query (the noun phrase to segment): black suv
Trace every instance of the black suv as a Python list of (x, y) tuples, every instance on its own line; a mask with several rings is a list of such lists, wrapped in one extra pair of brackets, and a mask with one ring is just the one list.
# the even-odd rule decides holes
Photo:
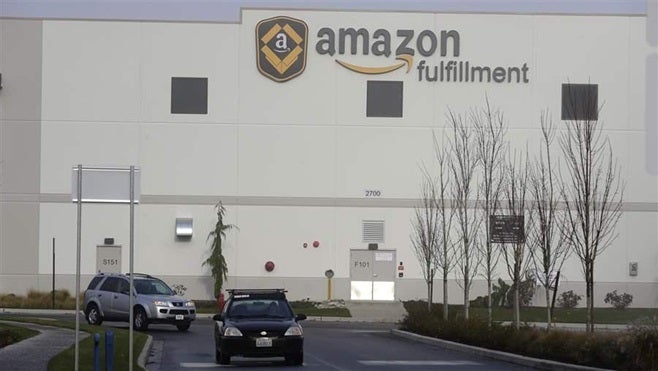
[(216, 321), (214, 333), (216, 362), (220, 364), (229, 364), (231, 356), (258, 357), (272, 357), (283, 356), (288, 364), (295, 365), (303, 365), (303, 329), (297, 322), (308, 318), (303, 314), (295, 315), (285, 295), (285, 289), (234, 289), (229, 291), (229, 297), (221, 313), (212, 317)]
[[(165, 323), (174, 325), (181, 331), (187, 331), (196, 316), (196, 310), (194, 302), (179, 296), (163, 281), (149, 275), (141, 274), (133, 274), (134, 295), (133, 306), (133, 329), (145, 331), (150, 323)], [(130, 285), (129, 280), (130, 276), (126, 274), (108, 273), (99, 273), (93, 278), (84, 294), (84, 304), (85, 316), (89, 324), (100, 325), (103, 320), (129, 322)]]

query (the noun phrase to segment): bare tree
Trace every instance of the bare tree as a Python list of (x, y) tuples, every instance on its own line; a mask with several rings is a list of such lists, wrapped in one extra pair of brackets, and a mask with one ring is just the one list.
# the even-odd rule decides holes
[[(477, 147), (477, 158), (482, 171), (482, 175), (480, 184), (481, 194), (480, 208), (483, 212), (482, 220), (489, 220), (490, 215), (498, 214), (499, 202), (503, 177), (502, 170), (504, 163), (503, 153), (506, 147), (505, 138), (506, 130), (502, 111), (493, 111), (487, 98), (484, 109), (472, 111), (472, 119), (475, 126), (475, 136)], [(485, 240), (483, 244), (483, 273), (487, 281), (487, 294), (488, 320), (490, 326), (492, 322), (492, 278), (500, 257), (499, 250), (494, 248), (490, 240), (489, 231), (485, 224)]]
[(475, 200), (478, 200), (477, 189), (474, 185), (477, 162), (477, 157), (472, 152), (475, 147), (475, 141), (473, 137), (473, 129), (469, 127), (462, 116), (449, 112), (448, 119), (452, 129), (451, 152), (452, 158), (450, 169), (453, 181), (452, 185), (453, 205), (457, 222), (455, 244), (456, 264), (460, 277), (457, 282), (463, 288), (464, 312), (464, 318), (469, 319), (469, 299), (472, 282), (478, 271), (481, 260), (477, 242), (480, 220), (475, 210), (471, 210), (470, 200), (473, 195)]
[(437, 207), (436, 181), (429, 173), (424, 166), (421, 170), (423, 174), (420, 193), (420, 205), (414, 208), (414, 215), (412, 221), (412, 234), (410, 237), (415, 254), (420, 264), (422, 273), (427, 286), (427, 299), (428, 311), (430, 311), (433, 298), (433, 281), (438, 263), (437, 248), (437, 242), (439, 238), (439, 211)]
[[(515, 156), (509, 160), (505, 172), (506, 177), (505, 188), (505, 195), (507, 199), (507, 211), (508, 215), (524, 218), (524, 224), (529, 224), (529, 217), (526, 213), (526, 198), (528, 186), (528, 167), (527, 156)], [(503, 246), (503, 256), (507, 267), (508, 273), (513, 283), (512, 287), (514, 291), (514, 322), (517, 329), (520, 327), (520, 309), (519, 292), (523, 275), (527, 270), (530, 261), (529, 257), (526, 253), (526, 245), (524, 241)]]
[(448, 148), (444, 145), (440, 145), (435, 135), (434, 140), (435, 157), (437, 162), (439, 175), (437, 207), (439, 211), (440, 238), (437, 242), (437, 247), (438, 259), (437, 266), (441, 271), (443, 283), (443, 318), (447, 321), (449, 308), (448, 301), (448, 276), (454, 265), (454, 251), (450, 233), (452, 229), (452, 223), (454, 214), (454, 210), (447, 199), (450, 191), (451, 184), (450, 171), (448, 165), (449, 153)]
[(560, 271), (570, 252), (565, 237), (560, 231), (559, 224), (561, 220), (558, 205), (561, 186), (557, 181), (555, 169), (553, 165), (551, 148), (555, 137), (555, 128), (548, 112), (543, 112), (540, 119), (542, 132), (541, 147), (539, 156), (535, 158), (533, 166), (531, 170), (529, 182), (529, 190), (532, 204), (531, 211), (533, 216), (528, 235), (528, 245), (536, 272), (538, 280), (544, 288), (546, 300), (547, 318), (547, 329), (550, 329), (552, 320), (550, 293), (551, 288), (557, 284), (554, 273)]
[[(567, 121), (565, 128), (560, 137), (560, 143), (568, 171), (562, 196), (566, 209), (564, 234), (568, 237), (568, 243), (580, 260), (586, 282), (587, 332), (594, 332), (594, 270), (596, 258), (609, 246), (617, 236), (616, 226), (621, 216), (624, 185), (620, 178), (620, 168), (613, 156), (612, 147), (608, 138), (602, 136), (602, 126), (598, 118), (599, 108), (577, 104), (573, 91), (568, 91), (568, 117), (573, 118)], [(585, 96), (586, 102), (594, 101), (591, 97)]]

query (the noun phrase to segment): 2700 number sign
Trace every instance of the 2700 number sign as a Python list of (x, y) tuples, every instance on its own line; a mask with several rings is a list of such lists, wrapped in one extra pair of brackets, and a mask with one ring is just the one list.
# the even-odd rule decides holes
[(379, 190), (365, 190), (365, 197), (381, 197), (381, 191)]

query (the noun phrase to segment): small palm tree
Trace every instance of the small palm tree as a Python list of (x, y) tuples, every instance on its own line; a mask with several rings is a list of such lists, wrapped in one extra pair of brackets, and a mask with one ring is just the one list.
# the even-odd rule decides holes
[(211, 274), (214, 280), (214, 297), (218, 297), (220, 295), (224, 282), (227, 278), (228, 267), (225, 259), (223, 255), (223, 241), (225, 240), (227, 231), (237, 227), (231, 224), (224, 224), (225, 209), (221, 201), (216, 205), (217, 213), (217, 222), (214, 228), (209, 234), (207, 240), (213, 239), (212, 240), (210, 252), (210, 256), (203, 262), (203, 266), (209, 265), (211, 268)]

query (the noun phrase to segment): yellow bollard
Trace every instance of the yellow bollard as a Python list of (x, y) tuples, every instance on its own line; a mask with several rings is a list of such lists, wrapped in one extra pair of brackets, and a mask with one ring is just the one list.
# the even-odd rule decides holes
[(329, 269), (330, 270), (325, 271), (325, 276), (327, 279), (327, 291), (328, 299), (326, 300), (331, 300), (331, 279), (334, 275), (334, 274), (333, 270)]

